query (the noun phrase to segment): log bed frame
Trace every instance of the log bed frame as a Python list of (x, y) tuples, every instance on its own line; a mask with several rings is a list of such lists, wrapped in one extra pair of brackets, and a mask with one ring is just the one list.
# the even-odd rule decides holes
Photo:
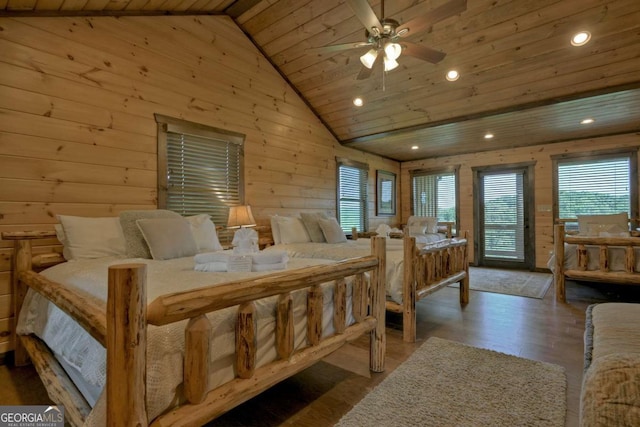
[[(219, 416), (282, 380), (306, 368), (344, 345), (368, 332), (370, 336), (370, 370), (377, 373), (384, 370), (386, 338), (385, 333), (385, 238), (373, 238), (371, 255), (330, 264), (280, 272), (245, 281), (239, 281), (160, 296), (147, 306), (146, 301), (146, 264), (124, 264), (110, 267), (108, 273), (108, 298), (105, 311), (104, 302), (82, 292), (49, 280), (35, 271), (65, 261), (59, 253), (32, 256), (31, 240), (56, 237), (54, 232), (3, 232), (1, 238), (14, 241), (12, 278), (15, 314), (19, 313), (28, 287), (38, 291), (77, 321), (107, 350), (106, 396), (108, 426), (141, 425), (165, 426), (200, 425)], [(184, 387), (186, 403), (165, 413), (154, 420), (147, 420), (146, 401), (146, 324), (161, 325), (189, 319), (185, 332)], [(15, 336), (15, 365), (24, 365), (31, 359), (53, 401), (64, 406), (68, 421), (73, 425), (81, 425), (92, 410), (46, 345), (35, 336)], [(210, 324), (204, 314), (232, 306), (238, 306), (236, 325), (236, 379), (211, 391), (207, 390)], [(279, 359), (260, 367), (256, 367), (255, 300), (279, 294), (276, 312), (276, 346)], [(294, 351), (292, 291), (308, 288), (307, 335), (310, 346)], [(322, 340), (322, 283), (334, 281), (335, 301), (333, 319), (337, 333)], [(345, 327), (346, 307), (346, 277), (354, 276), (353, 311), (356, 323)], [(363, 275), (370, 273), (369, 287)]]
[[(581, 281), (603, 282), (617, 284), (640, 284), (640, 272), (635, 272), (636, 257), (634, 247), (640, 247), (640, 239), (634, 231), (631, 237), (592, 237), (578, 236), (571, 232), (565, 230), (565, 222), (575, 222), (576, 220), (557, 219), (554, 228), (554, 269), (553, 273), (556, 301), (566, 303), (566, 294), (565, 281), (569, 279)], [(625, 248), (625, 271), (611, 271), (609, 264), (609, 247), (621, 247)], [(565, 269), (565, 243), (575, 245), (577, 264), (576, 269)], [(599, 270), (588, 270), (589, 259), (587, 246), (599, 246)]]
[[(403, 341), (408, 342), (416, 342), (416, 302), (439, 290), (453, 283), (460, 282), (459, 291), (460, 306), (465, 306), (469, 301), (469, 269), (467, 232), (463, 232), (464, 238), (451, 240), (448, 244), (443, 246), (429, 245), (422, 249), (417, 248), (415, 237), (403, 236), (403, 257), (404, 261), (403, 284), (403, 300), (401, 305), (387, 298), (386, 305), (387, 311), (403, 314)], [(353, 229), (353, 238), (364, 237), (371, 237), (372, 233), (360, 233)], [(446, 223), (450, 234), (452, 223)]]

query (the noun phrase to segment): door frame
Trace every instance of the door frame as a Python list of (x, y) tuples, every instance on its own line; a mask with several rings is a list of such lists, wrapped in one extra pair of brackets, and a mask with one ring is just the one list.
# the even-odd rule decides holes
[[(519, 163), (494, 165), (478, 167), (472, 167), (473, 179), (474, 254), (476, 254), (473, 265), (478, 266), (488, 266), (504, 268), (525, 268), (530, 271), (534, 270), (536, 265), (535, 254), (535, 203), (534, 180), (534, 171), (536, 162), (525, 162)], [(481, 227), (483, 223), (481, 218), (480, 181), (480, 175), (487, 172), (492, 173), (508, 173), (518, 171), (524, 171), (523, 190), (523, 198), (525, 219), (524, 226), (524, 244), (525, 258), (524, 263), (507, 261), (492, 260), (488, 263), (484, 262), (484, 251), (481, 244)]]

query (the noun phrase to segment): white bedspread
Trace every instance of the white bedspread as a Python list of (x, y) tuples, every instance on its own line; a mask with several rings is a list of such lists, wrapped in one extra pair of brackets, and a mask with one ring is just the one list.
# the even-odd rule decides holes
[[(211, 273), (194, 271), (194, 258), (190, 257), (164, 261), (106, 258), (66, 262), (46, 270), (42, 274), (52, 280), (80, 288), (104, 301), (107, 296), (107, 277), (109, 265), (134, 262), (147, 264), (147, 300), (151, 303), (158, 295), (251, 277), (261, 276), (266, 273)], [(29, 290), (16, 328), (19, 334), (34, 333), (46, 342), (58, 357), (81, 373), (84, 380), (93, 386), (103, 388), (105, 381), (106, 351), (75, 322), (37, 293)], [(182, 374), (184, 343), (184, 330), (187, 320), (162, 327), (148, 326), (147, 387), (148, 416), (151, 420), (176, 403), (177, 390), (182, 382)], [(211, 389), (234, 379), (235, 311), (233, 307), (207, 315), (212, 323), (212, 350), (209, 383)], [(276, 359), (274, 306), (277, 296), (257, 302), (257, 365), (261, 366)], [(307, 345), (306, 334), (306, 292), (294, 292), (295, 348), (301, 348)], [(335, 332), (332, 322), (332, 287), (325, 286), (324, 299), (323, 336), (329, 336)], [(92, 426), (105, 425), (105, 398), (104, 393), (98, 400), (86, 424)], [(296, 259), (289, 261), (288, 269), (292, 269), (332, 262), (319, 259)], [(350, 302), (347, 306), (347, 325), (354, 322)], [(349, 285), (347, 295), (350, 301), (351, 289)]]
[[(361, 238), (357, 240), (352, 240), (342, 243), (301, 243), (279, 244), (266, 248), (265, 251), (276, 251), (285, 250), (288, 254), (290, 258), (303, 258), (337, 260), (342, 260), (355, 257), (365, 256), (371, 253), (371, 244), (370, 239), (365, 238)], [(387, 239), (386, 246), (386, 269), (385, 284), (387, 296), (396, 303), (402, 304), (404, 267), (403, 252), (403, 239)]]

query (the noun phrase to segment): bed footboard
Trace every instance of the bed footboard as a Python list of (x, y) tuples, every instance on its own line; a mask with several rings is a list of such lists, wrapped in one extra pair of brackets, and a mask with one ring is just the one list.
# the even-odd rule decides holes
[(387, 310), (403, 314), (403, 340), (407, 342), (416, 342), (416, 302), (436, 291), (456, 282), (460, 282), (460, 305), (466, 305), (469, 300), (469, 269), (467, 240), (465, 232), (465, 238), (451, 241), (444, 246), (432, 245), (422, 249), (417, 248), (415, 238), (407, 236), (404, 239), (404, 256), (403, 295), (403, 304), (398, 304), (392, 301), (386, 301)]
[[(587, 237), (567, 234), (564, 223), (554, 224), (554, 257), (553, 272), (556, 301), (566, 303), (566, 280), (571, 279), (579, 281), (586, 281), (635, 285), (640, 284), (640, 273), (636, 271), (636, 249), (640, 247), (640, 237), (635, 236), (627, 237)], [(624, 270), (616, 271), (611, 270), (611, 247), (624, 248)], [(597, 269), (589, 269), (590, 259), (588, 247), (597, 247)], [(574, 250), (577, 261), (575, 267), (567, 268), (565, 262), (568, 250)], [(566, 248), (565, 244), (574, 245), (575, 249)]]

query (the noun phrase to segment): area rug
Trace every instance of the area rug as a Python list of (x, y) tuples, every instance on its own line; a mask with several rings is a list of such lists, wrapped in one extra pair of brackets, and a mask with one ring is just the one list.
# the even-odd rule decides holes
[(340, 427), (373, 426), (503, 426), (507, 427), (522, 426), (561, 427), (565, 425), (566, 409), (566, 377), (564, 368), (552, 364), (530, 360), (490, 350), (482, 349), (443, 339), (432, 337), (425, 342), (409, 359), (395, 370), (357, 404), (335, 425)]
[[(548, 273), (532, 272), (517, 270), (511, 270), (477, 267), (469, 267), (470, 289), (480, 291), (497, 293), (542, 299), (552, 284), (553, 275)], [(450, 286), (458, 287), (458, 283)]]

